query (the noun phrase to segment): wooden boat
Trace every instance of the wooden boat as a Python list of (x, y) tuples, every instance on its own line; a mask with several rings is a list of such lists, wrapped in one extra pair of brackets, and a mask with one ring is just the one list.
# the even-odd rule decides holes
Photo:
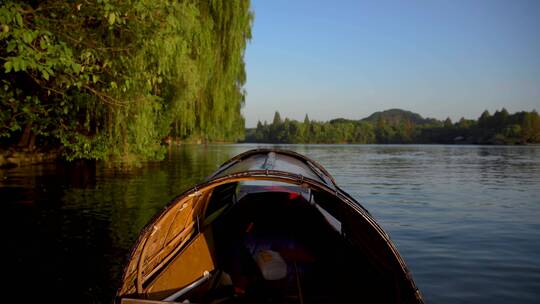
[(422, 298), (403, 260), (387, 235), (365, 208), (337, 186), (333, 178), (321, 165), (306, 157), (291, 151), (268, 149), (257, 149), (240, 154), (225, 163), (203, 183), (199, 184), (172, 200), (142, 231), (127, 263), (116, 299), (118, 303), (162, 303), (167, 302), (200, 303), (423, 303)]

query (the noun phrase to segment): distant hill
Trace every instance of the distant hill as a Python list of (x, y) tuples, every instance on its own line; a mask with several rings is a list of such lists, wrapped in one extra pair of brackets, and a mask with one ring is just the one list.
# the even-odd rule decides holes
[(365, 118), (360, 120), (365, 121), (376, 124), (381, 116), (388, 124), (396, 126), (405, 121), (409, 121), (417, 125), (424, 125), (439, 122), (435, 119), (429, 118), (423, 118), (420, 114), (400, 109), (390, 109), (388, 110), (376, 112)]

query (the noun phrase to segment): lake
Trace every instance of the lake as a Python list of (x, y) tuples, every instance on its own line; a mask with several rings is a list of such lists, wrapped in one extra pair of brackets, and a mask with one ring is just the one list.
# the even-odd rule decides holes
[[(306, 155), (321, 163), (335, 178), (340, 186), (366, 207), (391, 237), (410, 269), (427, 303), (537, 303), (540, 296), (540, 146), (358, 145), (278, 145)], [(111, 303), (122, 273), (122, 267), (140, 230), (155, 213), (174, 197), (202, 180), (229, 158), (248, 149), (268, 146), (262, 145), (239, 144), (235, 145), (185, 145), (171, 148), (165, 161), (146, 163), (135, 169), (110, 168), (100, 163), (84, 162), (47, 164), (0, 170), (0, 193), (5, 256), (3, 272), (8, 283), (3, 285), (4, 298), (15, 298), (22, 302), (40, 299), (59, 302), (90, 303)]]

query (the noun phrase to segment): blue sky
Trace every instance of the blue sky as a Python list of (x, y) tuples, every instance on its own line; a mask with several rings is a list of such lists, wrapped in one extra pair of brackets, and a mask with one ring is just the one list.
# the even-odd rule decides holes
[(253, 127), (258, 120), (271, 121), (276, 109), (284, 116), (302, 121), (306, 112), (312, 119), (325, 120), (340, 117), (360, 119), (376, 111), (392, 108), (401, 108), (417, 112), (423, 116), (442, 119), (477, 118), (485, 108), (492, 112), (505, 106), (510, 112), (535, 109), (540, 110), (540, 1), (510, 0), (468, 0), (378, 1), (252, 0), (252, 9), (255, 15), (252, 40), (247, 48), (245, 58), (247, 66), (247, 100), (243, 110), (247, 127)]

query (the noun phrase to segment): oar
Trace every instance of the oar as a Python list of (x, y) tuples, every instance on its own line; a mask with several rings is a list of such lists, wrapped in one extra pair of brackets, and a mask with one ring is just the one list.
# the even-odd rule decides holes
[(299, 297), (300, 304), (303, 304), (303, 296), (301, 288), (300, 279), (299, 275), (296, 260), (294, 263), (296, 278), (297, 285), (298, 289)]
[(203, 276), (195, 281), (189, 285), (179, 290), (173, 294), (166, 298), (161, 301), (166, 301), (173, 302), (190, 291), (199, 286), (206, 281), (211, 277), (211, 275), (208, 271), (204, 271)]

